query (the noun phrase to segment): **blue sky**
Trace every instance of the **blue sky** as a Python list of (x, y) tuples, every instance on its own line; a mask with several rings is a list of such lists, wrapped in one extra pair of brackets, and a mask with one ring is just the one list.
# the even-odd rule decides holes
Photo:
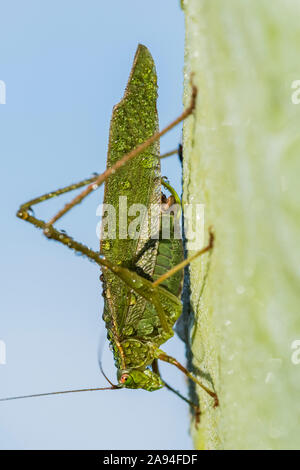
[[(161, 127), (181, 113), (184, 45), (184, 16), (177, 1), (171, 0), (144, 2), (138, 0), (84, 1), (54, 0), (50, 2), (11, 0), (1, 6), (0, 53), (0, 79), (6, 83), (6, 105), (0, 105), (1, 137), (1, 197), (2, 203), (1, 234), (2, 246), (0, 339), (6, 342), (8, 364), (0, 366), (0, 396), (37, 393), (81, 387), (105, 386), (105, 382), (99, 371), (97, 353), (99, 341), (105, 344), (102, 361), (107, 374), (115, 381), (115, 371), (106, 342), (102, 313), (101, 287), (98, 268), (60, 246), (49, 242), (36, 230), (15, 217), (18, 206), (27, 200), (105, 169), (109, 124), (112, 108), (121, 98), (126, 84), (136, 47), (139, 42), (148, 46), (156, 62), (159, 85), (158, 107)], [(154, 392), (124, 390), (117, 392), (107, 391), (0, 403), (0, 420), (1, 448), (9, 449), (188, 449), (192, 446), (188, 431), (188, 410), (186, 404), (166, 390)], [(103, 199), (100, 190), (60, 222), (59, 226), (94, 248), (98, 248), (96, 207)], [(175, 157), (163, 163), (163, 170), (180, 194), (181, 168)], [(167, 365), (161, 365), (162, 374), (176, 388), (185, 391), (185, 381), (180, 372)], [(162, 152), (176, 147), (181, 139), (181, 128), (176, 128), (160, 142)], [(69, 196), (37, 208), (36, 212), (45, 219), (68, 200)], [(166, 344), (164, 349), (184, 362), (184, 346), (177, 337)]]

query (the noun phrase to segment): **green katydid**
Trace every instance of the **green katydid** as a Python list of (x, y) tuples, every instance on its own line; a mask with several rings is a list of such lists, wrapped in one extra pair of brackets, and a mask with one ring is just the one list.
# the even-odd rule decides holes
[[(154, 62), (150, 53), (145, 46), (139, 44), (124, 96), (120, 103), (114, 107), (110, 130), (107, 167), (104, 173), (44, 195), (21, 205), (17, 216), (41, 229), (47, 237), (55, 240), (84, 255), (101, 266), (105, 300), (103, 317), (108, 331), (108, 337), (111, 344), (117, 369), (118, 384), (114, 385), (109, 381), (110, 387), (55, 392), (26, 396), (27, 397), (96, 390), (128, 388), (152, 391), (159, 389), (165, 385), (172, 390), (160, 377), (156, 360), (168, 362), (176, 366), (188, 377), (205, 390), (214, 400), (214, 406), (218, 405), (217, 394), (192, 375), (184, 366), (161, 350), (160, 346), (174, 334), (172, 328), (183, 310), (180, 300), (183, 268), (195, 258), (210, 250), (213, 245), (213, 236), (211, 232), (208, 245), (190, 258), (183, 260), (182, 241), (171, 235), (169, 239), (163, 239), (161, 232), (163, 218), (168, 215), (172, 228), (176, 222), (176, 216), (169, 212), (169, 208), (178, 197), (169, 185), (161, 179), (160, 168), (159, 138), (191, 114), (195, 106), (196, 89), (193, 85), (190, 106), (166, 128), (159, 132), (156, 106), (157, 94), (157, 80)], [(113, 206), (117, 213), (114, 237), (102, 239), (99, 253), (74, 240), (64, 232), (57, 230), (53, 224), (91, 192), (99, 187), (105, 181), (104, 204)], [(151, 217), (148, 213), (140, 218), (140, 232), (146, 236), (120, 236), (122, 209), (119, 196), (125, 198), (129, 207), (136, 205), (148, 208), (161, 203), (163, 197), (165, 203), (154, 221), (156, 236), (150, 237), (149, 224)], [(33, 205), (87, 185), (87, 187), (47, 223), (35, 217), (30, 210)], [(161, 192), (161, 184), (168, 188), (172, 195), (167, 201)], [(25, 397), (12, 397), (5, 400)]]

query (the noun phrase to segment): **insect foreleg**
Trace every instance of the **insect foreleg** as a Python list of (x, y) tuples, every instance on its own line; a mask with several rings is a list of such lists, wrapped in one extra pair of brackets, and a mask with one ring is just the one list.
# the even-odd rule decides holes
[(214, 407), (217, 407), (219, 404), (218, 396), (215, 392), (211, 390), (195, 377), (181, 364), (174, 358), (168, 355), (162, 351), (161, 350), (157, 350), (157, 359), (159, 359), (165, 362), (167, 362), (174, 365), (175, 366), (180, 370), (189, 378), (203, 389), (213, 398), (214, 398)]
[(179, 196), (173, 187), (167, 182), (165, 178), (162, 178), (161, 181), (162, 185), (171, 193), (174, 199), (175, 203), (181, 206), (181, 200)]

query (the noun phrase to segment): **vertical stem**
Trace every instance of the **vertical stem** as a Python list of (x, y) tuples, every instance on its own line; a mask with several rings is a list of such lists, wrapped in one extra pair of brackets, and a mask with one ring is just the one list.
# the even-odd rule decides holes
[(186, 20), (186, 104), (189, 96), (188, 76), (194, 71), (194, 81), (198, 89), (197, 109), (193, 119), (184, 125), (184, 202), (205, 203), (205, 227), (214, 226), (216, 240), (204, 289), (200, 296), (209, 256), (205, 255), (191, 264), (191, 303), (195, 316), (191, 345), (194, 366), (212, 378), (220, 400), (220, 408), (208, 407), (208, 397), (197, 387), (202, 412), (199, 430), (192, 427), (195, 446), (202, 449), (281, 449), (300, 448), (298, 425), (300, 421), (299, 391), (300, 385), (300, 368), (295, 354), (292, 362), (293, 342), (300, 339), (299, 290), (300, 240), (300, 195), (298, 179), (300, 174), (300, 140), (299, 136), (300, 106), (292, 103), (292, 83), (300, 78), (299, 46), (300, 42), (300, 3), (293, 0), (277, 0), (275, 4), (266, 0), (230, 0), (184, 0)]

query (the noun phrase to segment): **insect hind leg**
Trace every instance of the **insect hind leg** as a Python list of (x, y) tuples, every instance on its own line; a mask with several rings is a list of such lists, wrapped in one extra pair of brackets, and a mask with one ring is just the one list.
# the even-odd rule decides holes
[(77, 183), (72, 184), (54, 191), (49, 192), (31, 200), (21, 205), (17, 214), (18, 217), (26, 220), (24, 216), (24, 212), (30, 210), (33, 205), (36, 205), (45, 201), (53, 198), (80, 188), (89, 184), (93, 183), (98, 178), (98, 174), (94, 174), (94, 176), (83, 180)]
[(31, 214), (32, 206), (39, 204), (53, 198), (77, 189), (92, 183), (97, 180), (99, 174), (95, 174), (94, 176), (83, 180), (77, 183), (73, 184), (67, 186), (45, 194), (29, 201), (21, 205), (16, 215), (21, 219), (29, 223), (42, 230), (47, 238), (55, 240), (61, 243), (71, 249), (85, 256), (90, 260), (95, 262), (100, 265), (110, 268), (110, 264), (107, 260), (103, 260), (98, 252), (92, 250), (83, 244), (76, 241), (64, 231), (60, 231), (56, 229), (51, 225)]

